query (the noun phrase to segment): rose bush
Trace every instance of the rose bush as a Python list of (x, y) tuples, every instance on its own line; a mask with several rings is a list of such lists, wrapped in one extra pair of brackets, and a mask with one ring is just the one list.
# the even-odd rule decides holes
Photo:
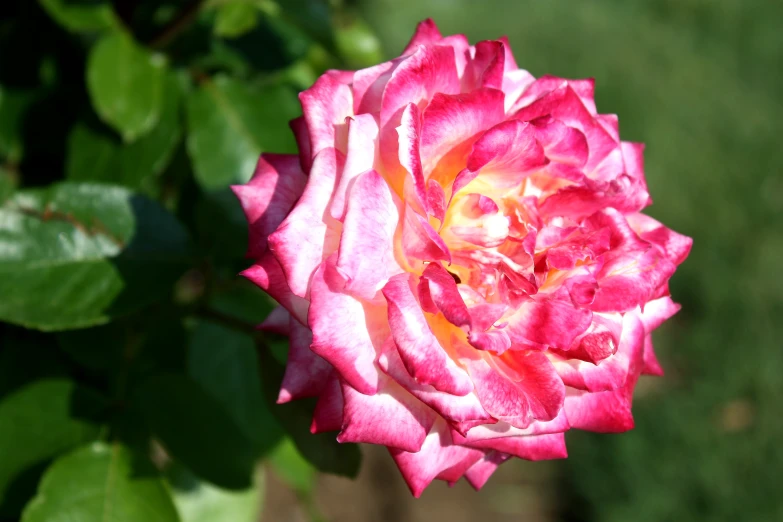
[(535, 460), (566, 457), (564, 432), (571, 428), (617, 433), (633, 428), (631, 401), (640, 374), (661, 375), (650, 333), (679, 309), (669, 296), (668, 280), (689, 252), (692, 241), (639, 212), (651, 203), (644, 177), (641, 144), (620, 141), (617, 117), (596, 112), (592, 81), (533, 76), (517, 67), (506, 39), (469, 44), (463, 35), (443, 37), (431, 20), (421, 23), (400, 58), (358, 71), (329, 71), (300, 96), (304, 116), (290, 123), (299, 145), (299, 156), (264, 154), (249, 184), (234, 187), (250, 223), (249, 255), (256, 263), (243, 274), (281, 303), (262, 327), (291, 337), (288, 363), (278, 402), (318, 396), (311, 431), (339, 430), (338, 441), (386, 445), (416, 497), (434, 478), (454, 482), (463, 476), (478, 489), (501, 463), (511, 457)]

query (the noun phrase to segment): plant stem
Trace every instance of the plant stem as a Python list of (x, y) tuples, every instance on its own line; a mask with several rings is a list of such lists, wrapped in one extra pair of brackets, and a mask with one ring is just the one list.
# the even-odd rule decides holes
[(205, 0), (194, 0), (181, 9), (168, 24), (167, 24), (149, 41), (149, 46), (154, 49), (160, 49), (166, 46), (191, 24), (196, 17)]
[(214, 309), (210, 308), (200, 308), (196, 313), (196, 315), (202, 318), (216, 322), (235, 330), (245, 333), (254, 337), (260, 335), (260, 332), (255, 324), (251, 323)]

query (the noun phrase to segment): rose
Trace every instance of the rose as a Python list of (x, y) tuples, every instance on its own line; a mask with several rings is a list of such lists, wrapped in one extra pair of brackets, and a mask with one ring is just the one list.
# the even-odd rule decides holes
[(616, 116), (596, 113), (592, 80), (571, 81), (548, 76), (536, 79), (516, 66), (506, 39), (469, 45), (462, 34), (443, 38), (430, 20), (421, 24), (400, 58), (361, 71), (329, 71), (300, 96), (304, 116), (291, 123), (299, 145), (300, 156), (263, 155), (249, 184), (234, 187), (250, 223), (249, 255), (256, 263), (243, 273), (281, 304), (262, 326), (290, 336), (290, 352), (278, 403), (317, 395), (312, 432), (339, 430), (338, 441), (386, 445), (416, 497), (434, 478), (454, 482), (463, 476), (478, 489), (510, 455), (532, 460), (566, 457), (564, 433), (569, 427), (611, 433), (632, 429), (631, 398), (640, 373), (661, 375), (650, 338), (651, 331), (679, 309), (669, 298), (667, 282), (689, 251), (692, 241), (638, 212), (650, 203), (643, 172), (642, 145), (620, 141)]

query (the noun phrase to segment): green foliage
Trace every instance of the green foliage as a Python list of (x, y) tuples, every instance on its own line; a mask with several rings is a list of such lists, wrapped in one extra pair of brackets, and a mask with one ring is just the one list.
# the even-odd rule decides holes
[(4, 168), (0, 167), (0, 205), (13, 193), (16, 188), (17, 182), (13, 173)]
[(296, 116), (299, 109), (295, 94), (291, 89), (281, 85), (267, 85), (251, 86), (223, 74), (212, 79), (204, 78), (189, 97), (187, 107), (189, 134), (187, 142), (197, 181), (206, 189), (216, 189), (232, 183), (245, 182), (250, 177), (261, 151), (292, 152), (296, 150), (292, 135), (286, 131), (288, 121)]
[[(374, 58), (368, 26), (337, 2), (273, 0), (130, 0), (6, 0), (0, 7), (0, 520), (46, 521), (255, 521), (260, 512), (265, 462), (309, 505), (316, 470), (356, 474), (359, 450), (338, 445), (333, 434), (311, 437), (305, 418), (312, 403), (302, 405), (293, 424), (275, 410), (280, 364), (270, 370), (276, 382), (267, 381), (266, 356), (285, 357), (288, 340), (277, 335), (264, 339), (254, 328), (273, 310), (273, 301), (237, 274), (246, 267), (247, 222), (229, 185), (249, 180), (261, 152), (292, 153), (297, 149), (287, 122), (302, 112), (296, 95), (328, 67), (343, 67)], [(351, 27), (361, 27), (363, 45), (351, 47)]]
[(270, 300), (236, 274), (246, 266), (247, 224), (228, 185), (249, 179), (260, 152), (295, 152), (287, 121), (301, 113), (296, 95), (327, 68), (357, 68), (397, 55), (419, 20), (433, 16), (445, 34), (465, 31), (472, 41), (508, 34), (518, 63), (533, 73), (595, 78), (599, 110), (619, 114), (624, 139), (647, 142), (647, 178), (655, 201), (651, 214), (695, 239), (694, 252), (672, 281), (672, 293), (684, 310), (654, 338), (668, 376), (642, 382), (635, 408), (637, 430), (617, 437), (568, 434), (570, 458), (559, 466), (558, 511), (569, 521), (783, 520), (778, 491), (783, 467), (780, 327), (783, 191), (778, 137), (783, 133), (781, 7), (773, 3), (691, 0), (507, 2), (349, 0), (3, 0), (0, 4), (0, 520), (161, 522), (248, 521), (257, 519), (263, 484), (262, 464), (296, 492), (314, 521), (313, 488), (318, 470), (355, 477), (361, 460), (357, 446), (336, 444), (334, 435), (308, 433), (314, 400), (274, 405), (286, 352), (286, 339), (253, 331), (272, 309)]
[(115, 183), (156, 196), (157, 190), (155, 180), (163, 171), (171, 160), (182, 133), (179, 111), (181, 88), (176, 78), (170, 73), (164, 81), (163, 92), (163, 105), (158, 121), (148, 133), (127, 145), (96, 123), (82, 122), (74, 126), (69, 136), (67, 145), (68, 150), (65, 174), (68, 179), (75, 181), (97, 180)]
[(316, 474), (315, 468), (306, 460), (302, 456), (293, 443), (289, 440), (285, 438), (270, 456), (269, 461), (272, 468), (281, 479), (288, 484), (298, 492), (309, 492), (313, 487)]
[(259, 364), (253, 341), (250, 337), (214, 323), (205, 321), (200, 323), (192, 330), (188, 354), (187, 371), (191, 378), (203, 387), (210, 396), (219, 402), (245, 437), (256, 445), (262, 453), (267, 453), (283, 435), (266, 406), (262, 392), (259, 371)]
[(25, 112), (33, 101), (34, 95), (28, 91), (22, 90), (4, 89), (0, 84), (0, 157), (6, 157), (13, 161), (19, 159), (22, 154), (22, 141), (21, 130), (22, 118)]
[(68, 0), (39, 0), (41, 5), (58, 24), (70, 31), (77, 32), (88, 32), (109, 29), (117, 24), (115, 15), (108, 0), (103, 0), (91, 2), (83, 2)]
[(120, 32), (116, 32), (103, 37), (92, 49), (88, 60), (86, 81), (95, 109), (100, 117), (119, 132), (127, 142), (131, 142), (150, 131), (158, 121), (163, 107), (163, 93), (165, 73), (165, 62), (162, 57), (151, 53), (136, 45), (131, 37)]
[[(112, 316), (130, 311), (154, 300), (166, 291), (186, 266), (189, 252), (187, 234), (175, 218), (156, 203), (122, 188), (108, 185), (60, 183), (47, 188), (17, 192), (0, 207), (0, 291), (4, 297), (0, 305), (0, 319), (44, 330), (58, 330), (83, 327), (108, 321)], [(148, 272), (154, 266), (155, 274)]]
[(219, 401), (208, 394), (203, 387), (186, 376), (172, 373), (159, 375), (146, 380), (139, 385), (131, 397), (132, 405), (140, 411), (150, 430), (161, 442), (168, 453), (202, 477), (218, 486), (230, 489), (243, 489), (250, 485), (259, 453), (254, 443), (244, 433)]
[(47, 471), (41, 481), (39, 492), (25, 510), (21, 522), (63, 522), (77, 520), (81, 522), (128, 521), (167, 522), (178, 522), (180, 519), (162, 477), (143, 455), (136, 454), (119, 444), (95, 443), (79, 449), (58, 459)]
[(259, 10), (252, 2), (240, 1), (227, 2), (219, 6), (215, 21), (214, 33), (219, 36), (229, 38), (233, 38), (238, 37), (254, 28), (258, 22)]
[(264, 482), (262, 473), (257, 473), (254, 479), (254, 484), (247, 489), (239, 491), (231, 491), (222, 489), (203, 481), (183, 467), (175, 464), (165, 471), (172, 491), (173, 499), (182, 522), (212, 522), (219, 521), (242, 522), (256, 522), (261, 508)]
[(100, 428), (89, 419), (106, 407), (104, 398), (92, 390), (81, 387), (66, 379), (41, 379), (33, 382), (2, 398), (0, 405), (0, 452), (3, 458), (0, 474), (0, 498), (6, 499), (0, 506), (0, 514), (12, 512), (21, 506), (13, 504), (20, 500), (15, 495), (33, 492), (40, 467), (59, 454), (96, 438)]
[[(350, 477), (354, 477), (358, 474), (361, 458), (358, 446), (338, 444), (333, 433), (310, 434), (309, 429), (312, 419), (312, 413), (315, 407), (315, 400), (297, 400), (276, 407), (273, 411), (281, 426), (286, 429), (293, 443), (301, 456), (320, 470), (339, 475)], [(262, 370), (265, 381), (268, 400), (277, 396), (284, 369), (280, 363), (276, 361), (271, 353), (266, 351), (262, 360)]]

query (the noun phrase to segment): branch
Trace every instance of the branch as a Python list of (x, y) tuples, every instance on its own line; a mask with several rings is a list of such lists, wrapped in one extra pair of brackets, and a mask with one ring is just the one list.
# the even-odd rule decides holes
[(159, 49), (165, 47), (190, 25), (197, 15), (205, 0), (194, 0), (188, 4), (167, 24), (150, 40), (149, 46), (154, 49)]
[(220, 324), (229, 328), (246, 334), (253, 338), (257, 346), (261, 348), (268, 348), (265, 342), (263, 332), (259, 330), (258, 325), (238, 318), (212, 308), (202, 307), (195, 312), (197, 316)]

